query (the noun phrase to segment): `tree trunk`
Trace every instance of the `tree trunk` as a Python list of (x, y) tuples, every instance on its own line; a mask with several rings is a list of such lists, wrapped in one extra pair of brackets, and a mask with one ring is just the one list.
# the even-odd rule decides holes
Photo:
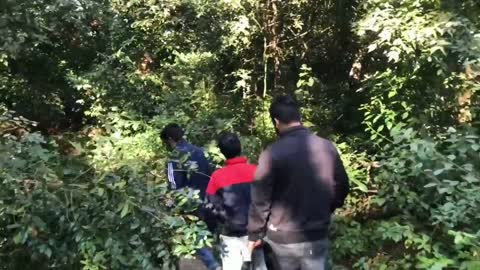
[[(270, 59), (271, 59), (273, 63), (273, 82), (272, 89), (275, 91), (282, 89), (281, 80), (281, 74), (282, 52), (280, 44), (281, 34), (282, 29), (280, 8), (281, 2), (278, 0), (267, 0), (266, 5), (264, 24), (264, 29), (267, 41), (265, 51), (266, 60), (263, 62), (266, 68)], [(266, 95), (266, 90), (264, 89), (263, 97), (267, 96)], [(267, 74), (265, 72), (265, 78), (267, 78)]]

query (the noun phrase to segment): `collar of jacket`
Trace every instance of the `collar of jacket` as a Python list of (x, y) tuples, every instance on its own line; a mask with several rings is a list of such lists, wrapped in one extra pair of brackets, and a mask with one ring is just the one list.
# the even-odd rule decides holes
[(238, 164), (243, 163), (247, 163), (248, 161), (246, 157), (242, 156), (241, 157), (237, 157), (226, 160), (226, 162), (225, 162), (227, 166), (230, 165)]
[(189, 153), (193, 151), (192, 146), (193, 145), (189, 144), (186, 140), (182, 140), (176, 143), (174, 153), (175, 151), (182, 155), (185, 154)]
[(279, 136), (282, 137), (289, 135), (298, 131), (308, 131), (308, 129), (302, 125), (298, 125), (300, 126), (295, 126), (281, 132), (280, 132)]
[(185, 148), (189, 146), (189, 143), (185, 140), (184, 139), (180, 140), (180, 141), (176, 143), (175, 148), (179, 149), (180, 148)]

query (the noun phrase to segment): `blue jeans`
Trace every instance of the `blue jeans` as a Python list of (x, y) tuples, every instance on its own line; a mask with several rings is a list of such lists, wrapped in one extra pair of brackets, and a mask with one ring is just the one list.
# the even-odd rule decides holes
[(216, 270), (216, 268), (220, 267), (220, 265), (214, 256), (212, 252), (209, 248), (202, 248), (198, 250), (197, 250), (196, 254), (197, 256), (203, 263), (207, 268), (209, 270)]

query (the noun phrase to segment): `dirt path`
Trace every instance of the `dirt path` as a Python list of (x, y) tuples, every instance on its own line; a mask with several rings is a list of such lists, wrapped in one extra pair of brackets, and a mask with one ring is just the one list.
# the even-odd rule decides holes
[(180, 262), (180, 270), (207, 270), (203, 265), (201, 261), (193, 259), (182, 259)]

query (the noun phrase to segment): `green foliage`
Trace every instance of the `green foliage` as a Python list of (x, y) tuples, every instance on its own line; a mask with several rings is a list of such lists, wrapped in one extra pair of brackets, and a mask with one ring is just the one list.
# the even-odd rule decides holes
[(336, 239), (333, 252), (335, 259), (347, 268), (368, 269), (478, 269), (479, 265), (478, 211), (472, 210), (479, 208), (478, 183), (480, 175), (478, 124), (478, 73), (480, 60), (478, 16), (471, 15), (474, 9), (478, 13), (480, 6), (472, 1), (403, 1), (374, 0), (362, 2), (362, 14), (355, 27), (362, 46), (360, 54), (363, 70), (363, 86), (357, 91), (369, 99), (360, 108), (364, 114), (363, 124), (372, 144), (360, 144), (361, 148), (374, 153), (378, 163), (371, 163), (367, 170), (370, 177), (366, 178), (362, 153), (343, 146), (343, 157), (354, 185), (354, 194), (349, 198), (347, 207), (340, 212), (341, 218), (337, 219), (333, 235)]
[(61, 128), (73, 125), (77, 127), (83, 116), (83, 106), (76, 101), (83, 96), (68, 84), (66, 77), (72, 70), (81, 71), (88, 70), (96, 61), (100, 54), (106, 50), (106, 35), (105, 28), (110, 14), (106, 8), (107, 2), (82, 0), (78, 1), (13, 1), (7, 0), (0, 3), (0, 34), (3, 38), (0, 44), (0, 57), (2, 64), (0, 68), (1, 101), (27, 118), (39, 121), (42, 127), (53, 119), (54, 123), (46, 127)]
[[(480, 175), (480, 160), (478, 154), (480, 142), (477, 130), (469, 128), (462, 130), (449, 129), (446, 133), (438, 134), (436, 138), (423, 137), (409, 128), (390, 134), (394, 141), (385, 150), (389, 156), (383, 156), (374, 183), (369, 183), (369, 187), (378, 189), (378, 193), (368, 197), (366, 205), (361, 205), (357, 211), (371, 216), (363, 217), (354, 212), (352, 221), (352, 209), (358, 208), (357, 200), (362, 197), (354, 195), (355, 200), (349, 199), (349, 206), (341, 213), (344, 217), (336, 221), (334, 233), (336, 236), (333, 255), (340, 261), (353, 255), (361, 257), (354, 262), (354, 268), (365, 269), (402, 269), (414, 267), (418, 269), (478, 269), (480, 241), (478, 233), (480, 214), (472, 210), (480, 207), (479, 187)], [(346, 154), (347, 165), (351, 154)], [(357, 168), (356, 173), (362, 172)]]
[[(148, 130), (133, 137), (122, 138), (118, 132), (106, 137), (100, 136), (85, 146), (57, 139), (61, 146), (37, 133), (29, 133), (19, 138), (8, 135), (2, 137), (0, 161), (2, 165), (0, 172), (2, 181), (0, 208), (0, 251), (3, 269), (123, 269), (127, 268), (156, 269), (163, 266), (170, 270), (176, 263), (178, 256), (192, 256), (196, 249), (210, 242), (205, 226), (193, 213), (199, 203), (198, 196), (187, 191), (173, 193), (168, 190), (163, 175), (152, 169), (158, 161), (154, 154), (159, 148), (152, 149), (158, 136), (152, 137)], [(68, 147), (72, 147), (70, 156), (63, 156), (58, 153)]]
[[(361, 107), (365, 112), (365, 123), (372, 140), (383, 142), (395, 125), (401, 122), (435, 133), (459, 121), (471, 121), (471, 117), (462, 120), (459, 114), (462, 104), (456, 99), (466, 92), (475, 97), (480, 85), (471, 79), (477, 77), (478, 73), (472, 74), (470, 70), (479, 70), (480, 56), (479, 37), (480, 33), (475, 20), (466, 17), (454, 8), (445, 9), (440, 1), (366, 1), (364, 8), (369, 11), (357, 25), (358, 33), (365, 42), (368, 66), (365, 77), (366, 83), (364, 91), (369, 91), (370, 101)], [(462, 4), (454, 5), (460, 9)]]
[[(434, 257), (440, 256), (446, 258), (444, 267), (451, 266), (459, 266), (463, 269), (475, 269), (467, 267), (474, 266), (474, 262), (479, 260), (479, 239), (477, 234), (480, 228), (477, 226), (480, 216), (476, 211), (470, 211), (480, 206), (479, 188), (478, 183), (480, 179), (479, 171), (480, 161), (478, 154), (480, 142), (477, 130), (456, 131), (452, 128), (444, 134), (440, 134), (437, 140), (420, 137), (410, 129), (394, 135), (395, 143), (391, 152), (393, 156), (386, 159), (379, 177), (383, 180), (381, 184), (386, 186), (379, 195), (386, 198), (385, 208), (396, 208), (420, 221), (429, 220), (432, 224), (423, 224), (424, 228), (433, 227), (435, 233), (429, 235), (437, 244), (432, 252)], [(419, 258), (424, 268), (433, 267), (427, 263), (427, 258)], [(463, 237), (469, 239), (466, 245), (461, 245)]]
[(188, 140), (204, 148), (217, 167), (225, 160), (214, 143), (221, 131), (234, 131), (241, 135), (244, 153), (254, 162), (264, 146), (276, 137), (268, 111), (272, 96), (282, 93), (294, 94), (302, 105), (303, 122), (320, 135), (335, 139), (350, 177), (352, 190), (345, 207), (339, 211), (332, 232), (334, 262), (345, 269), (478, 269), (479, 253), (478, 181), (480, 144), (478, 134), (480, 74), (480, 5), (478, 1), (396, 0), (331, 1), (323, 0), (265, 1), (239, 0), (219, 1), (177, 0), (161, 1), (133, 0), (19, 1), (7, 0), (0, 3), (0, 149), (0, 269), (160, 269), (171, 269), (180, 256), (192, 255), (195, 249), (210, 242), (204, 226), (192, 214), (198, 203), (196, 197), (186, 192), (172, 193), (165, 188), (164, 163), (168, 155), (157, 135), (164, 125), (174, 121), (185, 127)]

